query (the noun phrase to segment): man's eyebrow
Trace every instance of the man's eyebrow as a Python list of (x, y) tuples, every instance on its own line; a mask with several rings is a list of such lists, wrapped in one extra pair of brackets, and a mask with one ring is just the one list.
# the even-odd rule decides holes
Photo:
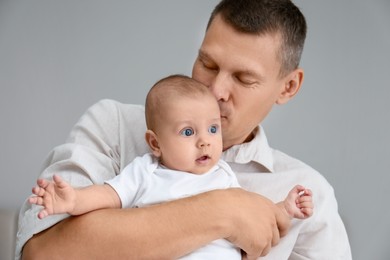
[(237, 74), (247, 76), (253, 76), (260, 77), (260, 75), (255, 71), (247, 69), (243, 69), (243, 70), (238, 72)]
[(202, 58), (211, 59), (211, 56), (204, 51), (200, 49), (199, 48), (198, 55), (198, 56)]

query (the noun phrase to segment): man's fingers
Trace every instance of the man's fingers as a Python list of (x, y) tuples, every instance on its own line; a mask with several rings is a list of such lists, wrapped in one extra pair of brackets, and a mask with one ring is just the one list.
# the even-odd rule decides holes
[(272, 242), (272, 246), (276, 246), (279, 243), (280, 239), (280, 232), (278, 228), (279, 227), (275, 225), (273, 228), (272, 232), (273, 232)]
[(271, 244), (269, 244), (265, 247), (264, 248), (261, 254), (259, 255), (261, 256), (265, 256), (270, 252), (271, 248)]
[(290, 220), (288, 216), (283, 212), (279, 209), (277, 209), (275, 213), (276, 220), (277, 224), (277, 227), (279, 231), (279, 235), (280, 237), (284, 237), (287, 233), (290, 227)]
[(245, 254), (242, 259), (249, 260), (256, 260), (259, 256)]

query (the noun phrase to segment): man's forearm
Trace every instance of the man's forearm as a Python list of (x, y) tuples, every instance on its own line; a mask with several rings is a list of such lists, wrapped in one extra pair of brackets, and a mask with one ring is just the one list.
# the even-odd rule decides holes
[(108, 210), (95, 211), (81, 216), (68, 218), (47, 230), (35, 235), (25, 246), (23, 252), (23, 259), (126, 259), (170, 259), (182, 256), (214, 240), (225, 236), (224, 221), (218, 210), (211, 208), (210, 193), (150, 207), (138, 209)]
[(95, 211), (81, 216), (67, 219), (31, 238), (24, 247), (23, 254), (23, 259), (145, 259), (174, 259), (191, 252), (217, 239), (224, 238), (246, 251), (248, 259), (255, 259), (266, 254), (272, 246), (278, 243), (280, 235), (285, 234), (289, 227), (289, 219), (269, 200), (257, 194), (234, 188), (232, 189), (211, 191), (191, 197), (149, 207), (137, 209), (115, 209)]

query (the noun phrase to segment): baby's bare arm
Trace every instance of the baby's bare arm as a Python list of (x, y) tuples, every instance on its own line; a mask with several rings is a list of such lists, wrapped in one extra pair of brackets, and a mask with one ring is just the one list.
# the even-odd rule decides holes
[(53, 181), (49, 181), (44, 179), (38, 179), (36, 188), (35, 186), (32, 191), (35, 196), (29, 198), (29, 203), (40, 205), (44, 207), (37, 216), (41, 219), (49, 215), (67, 213), (73, 215), (80, 215), (97, 209), (106, 208), (118, 208), (121, 206), (119, 197), (113, 189), (108, 185), (92, 185), (85, 188), (76, 189), (71, 186), (59, 176), (55, 175), (53, 177)]

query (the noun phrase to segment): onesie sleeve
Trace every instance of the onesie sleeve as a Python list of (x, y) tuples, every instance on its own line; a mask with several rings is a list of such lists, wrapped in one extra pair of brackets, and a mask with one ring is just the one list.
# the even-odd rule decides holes
[(157, 162), (153, 158), (151, 154), (148, 153), (143, 156), (135, 158), (131, 163), (127, 165), (121, 173), (112, 179), (105, 182), (107, 184), (111, 186), (115, 190), (118, 195), (120, 199), (122, 208), (128, 208), (137, 206), (138, 200), (147, 192), (151, 178), (150, 179), (151, 175), (157, 167)]
[(232, 169), (227, 162), (221, 159), (222, 160), (219, 160), (218, 164), (226, 173), (229, 177), (230, 181), (229, 182), (229, 187), (232, 188), (237, 188), (241, 187), (239, 183), (235, 173), (234, 173)]

